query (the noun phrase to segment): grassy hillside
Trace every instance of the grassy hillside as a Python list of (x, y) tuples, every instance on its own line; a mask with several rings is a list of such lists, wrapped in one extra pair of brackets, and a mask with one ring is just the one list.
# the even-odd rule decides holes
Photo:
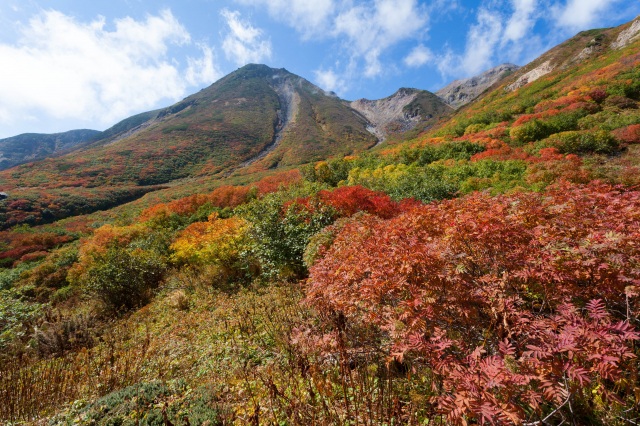
[[(346, 155), (348, 144), (365, 148), (369, 142), (350, 136), (321, 117), (343, 116), (342, 106), (302, 83), (296, 107), (316, 118), (292, 122), (278, 109), (287, 83), (270, 92), (263, 79), (276, 80), (267, 67), (249, 67), (216, 83), (225, 123), (212, 125), (221, 132), (244, 119), (242, 108), (258, 108), (269, 123), (242, 123), (243, 128), (270, 128), (271, 134), (245, 149), (253, 152), (244, 157), (229, 144), (228, 158), (258, 158), (241, 169), (207, 159), (216, 180), (202, 172), (107, 211), (61, 220), (45, 226), (19, 226), (0, 232), (0, 419), (10, 422), (65, 424), (319, 424), (631, 424), (640, 419), (638, 365), (640, 270), (640, 39), (619, 50), (609, 46), (627, 26), (580, 34), (523, 69), (437, 127), (413, 138), (358, 154), (331, 158), (282, 171), (268, 167), (295, 164), (294, 158), (314, 159), (306, 145)], [(177, 143), (191, 128), (169, 127), (174, 117), (206, 114), (197, 107), (209, 101), (205, 90), (179, 104), (166, 118), (129, 137), (142, 143), (154, 131)], [(519, 87), (512, 85), (552, 56), (558, 65), (542, 76)], [(323, 128), (327, 138), (293, 146), (293, 141), (313, 134)], [(264, 99), (254, 101), (233, 97), (229, 93), (254, 93), (264, 88)], [(36, 180), (39, 175), (21, 170), (14, 179)], [(586, 48), (591, 53), (575, 61)], [(110, 150), (119, 143), (95, 149)]]
[(52, 134), (24, 134), (0, 140), (0, 170), (7, 169), (21, 163), (37, 160), (56, 154), (60, 155), (64, 152), (78, 147), (84, 145), (102, 133), (94, 130), (82, 129), (62, 133)]
[[(375, 144), (375, 138), (365, 130), (365, 122), (350, 111), (338, 98), (328, 95), (306, 81), (283, 70), (275, 70), (265, 66), (248, 65), (169, 108), (131, 117), (103, 133), (100, 139), (84, 149), (59, 157), (22, 165), (0, 173), (1, 189), (10, 194), (9, 202), (0, 205), (3, 229), (18, 223), (40, 223), (72, 214), (85, 213), (127, 201), (133, 197), (118, 195), (124, 191), (140, 195), (157, 189), (156, 185), (172, 182), (183, 178), (203, 176), (224, 177), (256, 160), (248, 172), (253, 173), (272, 168), (296, 165), (334, 155), (342, 155), (361, 151)], [(286, 109), (285, 98), (275, 91), (278, 85), (287, 85), (292, 91), (291, 96), (297, 103), (290, 123), (283, 123), (282, 111)], [(77, 197), (87, 198), (86, 207), (81, 209), (66, 208)]]

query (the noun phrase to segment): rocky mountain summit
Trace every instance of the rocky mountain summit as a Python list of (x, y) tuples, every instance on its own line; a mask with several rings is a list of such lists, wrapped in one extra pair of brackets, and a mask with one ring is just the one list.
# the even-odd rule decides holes
[(431, 92), (410, 88), (401, 88), (391, 96), (378, 100), (359, 99), (350, 103), (349, 106), (364, 116), (369, 124), (366, 128), (378, 138), (379, 143), (383, 143), (391, 134), (400, 134), (412, 130), (421, 124), (428, 126), (433, 120), (444, 116), (454, 111)]
[(437, 91), (436, 95), (453, 108), (460, 108), (476, 98), (486, 90), (501, 80), (520, 68), (518, 65), (506, 63), (490, 69), (477, 76), (465, 79), (455, 81), (443, 88)]

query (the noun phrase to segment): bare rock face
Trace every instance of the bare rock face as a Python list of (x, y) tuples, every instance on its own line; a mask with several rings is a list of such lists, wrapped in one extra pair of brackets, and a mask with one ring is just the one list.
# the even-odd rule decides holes
[(419, 91), (415, 89), (405, 89), (403, 88), (390, 97), (378, 100), (359, 99), (350, 103), (351, 108), (357, 111), (365, 117), (370, 124), (367, 129), (377, 137), (380, 142), (386, 139), (388, 127), (392, 124), (397, 124), (405, 131), (411, 129), (419, 121), (419, 117), (410, 115), (404, 111), (404, 108), (412, 102), (416, 97)]
[(620, 49), (626, 46), (639, 38), (640, 38), (640, 17), (637, 17), (632, 23), (629, 27), (621, 32), (618, 36), (617, 40), (612, 43), (611, 46), (612, 49)]
[(402, 134), (418, 127), (422, 129), (430, 127), (439, 119), (454, 112), (449, 106), (433, 93), (427, 91), (409, 88), (401, 88), (391, 96), (377, 100), (359, 99), (348, 104), (356, 113), (365, 118), (368, 123), (367, 130), (377, 138), (379, 144), (387, 140), (389, 136)]
[(454, 108), (458, 108), (470, 102), (476, 98), (487, 89), (508, 75), (520, 68), (519, 66), (506, 63), (493, 68), (477, 76), (461, 80), (457, 80), (445, 87), (435, 93), (448, 104)]
[(513, 91), (527, 84), (532, 82), (549, 73), (554, 69), (550, 61), (546, 61), (537, 67), (519, 77), (515, 82), (505, 88), (510, 91)]

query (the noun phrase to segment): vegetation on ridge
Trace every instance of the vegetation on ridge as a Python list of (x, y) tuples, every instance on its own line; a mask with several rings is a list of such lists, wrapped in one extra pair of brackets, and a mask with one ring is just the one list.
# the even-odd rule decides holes
[[(189, 186), (177, 186), (150, 194), (117, 211), (129, 213), (116, 220), (106, 213), (39, 226), (20, 225), (0, 232), (0, 418), (8, 422), (63, 424), (524, 424), (627, 424), (637, 422), (640, 387), (638, 371), (640, 242), (640, 40), (624, 49), (599, 53), (582, 64), (562, 67), (515, 91), (504, 91), (510, 80), (457, 113), (441, 126), (406, 142), (381, 147), (366, 153), (329, 159), (264, 176), (242, 185), (220, 179), (211, 190), (169, 199)], [(190, 131), (190, 127), (158, 127), (159, 142)], [(557, 49), (581, 50), (582, 35)], [(247, 80), (221, 81), (241, 90)], [(196, 108), (185, 103), (177, 114), (188, 114)], [(242, 72), (267, 72), (256, 66)], [(620, 28), (605, 33), (612, 39)]]

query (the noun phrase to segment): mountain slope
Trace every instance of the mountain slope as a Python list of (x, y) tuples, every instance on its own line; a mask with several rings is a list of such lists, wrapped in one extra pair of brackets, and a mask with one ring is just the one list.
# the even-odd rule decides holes
[[(376, 143), (376, 138), (366, 130), (366, 120), (353, 112), (337, 97), (328, 95), (307, 81), (284, 70), (275, 70), (263, 65), (248, 65), (227, 76), (205, 89), (168, 108), (138, 115), (122, 122), (107, 131), (88, 148), (38, 165), (39, 174), (49, 176), (47, 186), (91, 186), (107, 184), (124, 184), (145, 185), (163, 183), (190, 176), (219, 174), (263, 156), (261, 164), (265, 169), (279, 164), (294, 165), (330, 156), (355, 152), (371, 147)], [(19, 167), (13, 170), (7, 185), (26, 186), (40, 185), (41, 179), (34, 179), (31, 167)]]
[(370, 123), (368, 127), (369, 131), (376, 135), (380, 144), (392, 135), (400, 136), (405, 133), (418, 127), (422, 130), (434, 124), (439, 119), (453, 113), (452, 109), (431, 92), (415, 89), (401, 88), (394, 95), (378, 100), (359, 99), (350, 103), (350, 107), (362, 114)]
[(506, 86), (508, 90), (513, 91), (529, 83), (533, 82), (554, 70), (558, 69), (562, 70), (574, 67), (591, 58), (595, 58), (611, 50), (619, 50), (638, 39), (640, 32), (640, 16), (633, 21), (615, 28), (606, 28), (583, 31), (570, 39), (551, 49), (533, 61), (509, 76), (510, 83)]
[(50, 134), (43, 134), (27, 133), (0, 140), (0, 171), (28, 161), (34, 161), (69, 150), (76, 148), (92, 140), (97, 136), (101, 134), (98, 130), (80, 129), (62, 133)]
[(435, 93), (450, 106), (457, 109), (471, 102), (486, 90), (504, 78), (520, 68), (519, 66), (506, 63), (488, 70), (477, 76), (466, 79), (457, 80), (444, 87)]
[[(130, 194), (141, 194), (156, 189), (153, 185), (169, 183), (188, 177), (225, 177), (241, 168), (246, 173), (296, 165), (337, 155), (356, 153), (374, 146), (378, 139), (367, 130), (367, 120), (334, 95), (328, 94), (307, 81), (283, 69), (276, 70), (263, 65), (247, 65), (197, 93), (167, 108), (137, 115), (121, 122), (101, 134), (84, 148), (59, 157), (22, 165), (0, 172), (1, 190), (10, 193), (10, 201), (0, 206), (0, 217), (6, 227), (16, 223), (14, 216), (36, 223), (43, 219), (42, 210), (50, 211), (49, 217), (58, 218), (79, 211), (85, 212), (108, 205), (115, 199), (130, 200)], [(79, 197), (88, 200), (88, 207), (80, 209), (62, 207)], [(111, 198), (109, 194), (122, 194), (123, 189), (126, 195)]]

